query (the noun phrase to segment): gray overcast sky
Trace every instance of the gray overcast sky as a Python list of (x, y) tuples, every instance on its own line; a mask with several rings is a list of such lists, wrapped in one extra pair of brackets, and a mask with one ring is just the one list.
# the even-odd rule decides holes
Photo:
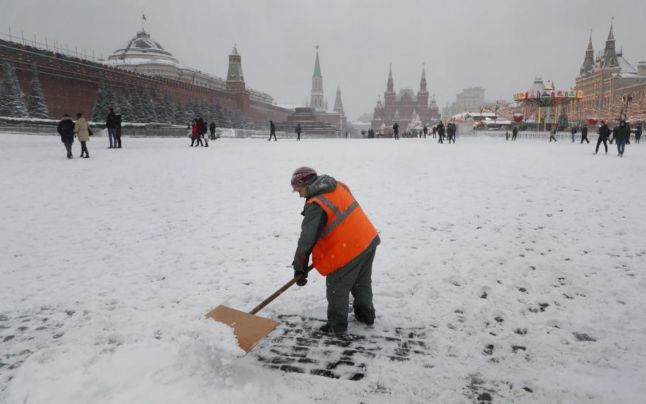
[(395, 89), (408, 88), (418, 89), (422, 63), (426, 63), (429, 91), (434, 94), (440, 107), (453, 101), (460, 90), (472, 86), (485, 87), (487, 100), (511, 99), (514, 91), (528, 88), (536, 74), (554, 81), (558, 88), (570, 88), (582, 63), (591, 28), (595, 53), (603, 49), (613, 15), (615, 37), (627, 60), (634, 64), (646, 58), (646, 0), (582, 0), (456, 0), (450, 1), (420, 0), (156, 0), (56, 0), (0, 0), (0, 32), (24, 33), (26, 37), (61, 41), (72, 48), (92, 50), (105, 57), (126, 43), (140, 28), (142, 10), (147, 17), (146, 30), (183, 64), (225, 78), (229, 54), (235, 42), (241, 55), (247, 85), (272, 95), (278, 103), (302, 105), (309, 96), (315, 56), (315, 46), (319, 44), (324, 90), (331, 110), (337, 85), (341, 87), (345, 110), (350, 119), (372, 112), (378, 98), (385, 90), (389, 62), (393, 67)]

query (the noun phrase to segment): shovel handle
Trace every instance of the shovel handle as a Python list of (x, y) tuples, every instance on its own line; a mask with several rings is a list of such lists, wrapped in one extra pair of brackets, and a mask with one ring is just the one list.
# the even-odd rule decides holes
[[(284, 285), (278, 290), (270, 296), (249, 312), (249, 314), (255, 314), (271, 302), (289, 288), (295, 283), (303, 277), (303, 275), (295, 277), (288, 282)], [(313, 269), (313, 264), (306, 268), (306, 274)]]

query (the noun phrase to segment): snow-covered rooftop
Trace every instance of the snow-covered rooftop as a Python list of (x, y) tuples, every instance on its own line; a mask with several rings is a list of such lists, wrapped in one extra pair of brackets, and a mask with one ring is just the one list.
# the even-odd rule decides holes
[[(145, 60), (165, 60), (171, 64), (179, 64), (179, 62), (171, 53), (167, 51), (156, 41), (151, 38), (150, 34), (143, 30), (137, 33), (125, 46), (115, 51), (112, 55), (108, 57), (108, 61), (121, 60), (128, 60), (127, 64), (138, 64), (145, 63)], [(128, 62), (132, 57), (133, 63)], [(141, 58), (142, 62), (136, 63), (138, 62)]]

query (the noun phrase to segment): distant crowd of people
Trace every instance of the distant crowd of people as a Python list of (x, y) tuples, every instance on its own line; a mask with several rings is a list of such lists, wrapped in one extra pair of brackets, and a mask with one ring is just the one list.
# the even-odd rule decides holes
[[(87, 143), (92, 133), (88, 123), (81, 113), (77, 113), (75, 122), (66, 112), (57, 125), (57, 130), (66, 149), (68, 159), (73, 158), (72, 145), (76, 136), (81, 144), (81, 158), (89, 158)], [(618, 125), (611, 130), (605, 121), (602, 121), (598, 128), (598, 137), (594, 154), (598, 154), (599, 148), (602, 143), (607, 155), (608, 149), (608, 143), (616, 142), (619, 157), (623, 157), (626, 145), (630, 143), (631, 128), (625, 119), (621, 119)], [(449, 143), (456, 143), (457, 125), (451, 120), (446, 125), (441, 121), (429, 128), (425, 124), (421, 130), (413, 131), (405, 134), (406, 137), (414, 137), (425, 138), (431, 136), (438, 139), (438, 143), (443, 144), (446, 138)], [(199, 114), (189, 126), (191, 141), (190, 147), (208, 146), (208, 140), (216, 140), (216, 124), (212, 121), (209, 126)], [(104, 124), (108, 134), (109, 149), (122, 148), (121, 134), (122, 116), (118, 114), (110, 107)], [(581, 135), (580, 143), (590, 143), (588, 136), (588, 127), (584, 125), (580, 127), (574, 126), (570, 128), (572, 142), (576, 142), (576, 136), (580, 129)], [(275, 123), (269, 120), (269, 140), (277, 141)], [(549, 142), (556, 142), (557, 125), (552, 125), (549, 131)], [(396, 121), (392, 127), (392, 137), (396, 140), (400, 139), (399, 125)], [(642, 125), (638, 124), (635, 129), (635, 142), (639, 144), (642, 133)], [(301, 124), (298, 122), (294, 130), (297, 142), (301, 140), (302, 130)], [(516, 142), (519, 130), (518, 126), (513, 126), (511, 133), (511, 140)], [(377, 134), (372, 128), (367, 130), (367, 138), (373, 138), (385, 135)], [(508, 131), (505, 131), (505, 140), (509, 140), (510, 136)], [(349, 139), (349, 134), (346, 130), (345, 135)], [(366, 134), (363, 130), (362, 135)]]
[[(457, 126), (454, 121), (449, 121), (446, 125), (440, 120), (436, 125), (432, 125), (429, 131), (428, 125), (423, 125), (421, 130), (418, 129), (404, 132), (402, 136), (405, 137), (425, 138), (428, 136), (438, 140), (438, 142), (443, 144), (445, 140), (449, 143), (455, 143), (458, 130)], [(374, 129), (371, 128), (366, 131), (361, 131), (361, 134), (369, 138), (382, 137), (390, 137), (390, 131), (383, 133), (382, 132), (376, 133)], [(400, 139), (400, 127), (398, 121), (393, 124), (391, 131), (393, 139), (398, 140)]]
[[(205, 120), (199, 115), (195, 118), (194, 118), (190, 126), (191, 132), (191, 142), (190, 147), (196, 147), (201, 146), (208, 147), (208, 140), (217, 140), (216, 131), (216, 125), (213, 120), (208, 127)], [(207, 131), (211, 133), (207, 137)]]
[[(599, 149), (602, 143), (606, 154), (608, 153), (608, 142), (611, 144), (616, 143), (619, 158), (624, 156), (625, 146), (630, 143), (630, 136), (632, 132), (629, 123), (624, 119), (620, 119), (618, 125), (611, 130), (606, 121), (602, 120), (597, 132), (598, 136), (594, 154), (598, 154)], [(580, 145), (585, 141), (589, 145), (588, 132), (588, 126), (581, 126), (581, 134)], [(639, 123), (634, 130), (635, 136), (635, 142), (639, 144), (642, 133), (642, 127)], [(556, 136), (557, 126), (553, 125), (550, 130), (549, 142), (557, 142)], [(580, 129), (576, 126), (570, 128), (572, 144), (576, 141), (576, 135)]]
[[(81, 112), (76, 114), (76, 121), (73, 121), (69, 114), (64, 113), (62, 118), (57, 125), (57, 131), (61, 137), (61, 141), (65, 147), (68, 160), (73, 158), (72, 146), (76, 137), (79, 141), (81, 145), (81, 151), (80, 158), (90, 158), (87, 145), (93, 133), (88, 123)], [(122, 148), (121, 136), (122, 118), (122, 114), (116, 114), (111, 106), (106, 117), (105, 127), (107, 131), (109, 140), (109, 149), (113, 149)]]

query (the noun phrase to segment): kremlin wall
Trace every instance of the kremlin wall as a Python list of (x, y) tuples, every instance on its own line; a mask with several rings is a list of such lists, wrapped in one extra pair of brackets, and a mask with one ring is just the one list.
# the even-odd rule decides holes
[[(177, 61), (145, 32), (141, 30), (125, 48), (117, 50), (105, 63), (98, 63), (10, 41), (0, 40), (0, 61), (9, 63), (15, 69), (23, 94), (28, 94), (30, 82), (37, 74), (47, 105), (50, 118), (59, 118), (64, 113), (73, 114), (80, 112), (91, 117), (101, 86), (107, 86), (115, 93), (142, 93), (147, 89), (153, 89), (157, 94), (169, 95), (173, 103), (180, 104), (203, 102), (217, 104), (228, 110), (237, 110), (252, 121), (264, 125), (269, 120), (284, 122), (292, 111), (272, 104), (272, 97), (259, 91), (246, 88), (242, 73), (241, 58), (235, 47), (229, 58), (229, 70), (226, 81), (173, 63), (169, 59)], [(154, 68), (162, 64), (165, 69), (164, 74), (155, 74)]]

